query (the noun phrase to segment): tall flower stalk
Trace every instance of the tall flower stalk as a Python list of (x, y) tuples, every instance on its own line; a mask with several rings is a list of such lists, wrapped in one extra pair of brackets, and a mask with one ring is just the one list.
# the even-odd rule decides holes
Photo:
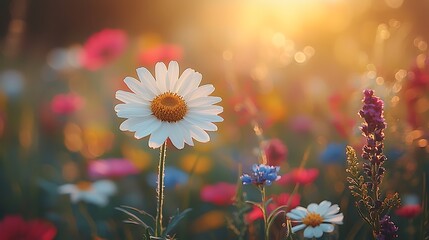
[[(168, 66), (161, 62), (157, 63), (155, 67), (155, 79), (146, 68), (138, 68), (137, 73), (139, 80), (128, 76), (123, 80), (132, 92), (128, 92), (120, 90), (116, 92), (116, 98), (124, 103), (115, 106), (118, 117), (127, 119), (120, 125), (120, 130), (134, 132), (134, 136), (138, 139), (149, 136), (149, 148), (160, 148), (160, 154), (158, 170), (157, 197), (157, 210), (156, 218), (141, 210), (125, 206), (117, 209), (127, 214), (130, 218), (125, 222), (136, 224), (145, 228), (144, 239), (170, 239), (169, 235), (172, 230), (190, 209), (177, 214), (171, 218), (168, 225), (164, 230), (163, 223), (164, 181), (167, 143), (168, 139), (177, 149), (183, 149), (185, 144), (194, 146), (193, 140), (201, 142), (208, 142), (210, 138), (206, 131), (216, 131), (217, 127), (213, 122), (222, 122), (223, 118), (217, 115), (224, 111), (221, 106), (213, 105), (221, 101), (221, 97), (209, 96), (215, 89), (211, 84), (200, 86), (202, 75), (189, 68), (179, 75), (179, 66), (177, 62), (171, 61)], [(151, 217), (155, 224), (147, 224), (131, 211)]]
[(160, 149), (160, 155), (158, 169), (157, 193), (157, 212), (155, 222), (155, 236), (161, 236), (162, 230), (163, 230), (162, 223), (163, 216), (162, 214), (163, 210), (164, 196), (164, 184), (165, 168), (166, 156), (167, 142), (164, 142)]
[(266, 164), (254, 164), (252, 167), (252, 171), (251, 175), (243, 174), (240, 178), (243, 185), (252, 184), (260, 191), (261, 197), (261, 202), (259, 203), (254, 202), (250, 201), (245, 201), (257, 207), (262, 211), (264, 223), (264, 227), (265, 233), (264, 231), (265, 240), (269, 240), (269, 232), (270, 226), (273, 222), (274, 218), (278, 215), (283, 208), (278, 208), (278, 210), (272, 212), (269, 216), (267, 210), (267, 206), (271, 201), (271, 199), (267, 200), (266, 195), (265, 186), (269, 186), (275, 181), (279, 180), (281, 178), (278, 174), (280, 168), (279, 167), (264, 165)]
[(383, 110), (384, 104), (382, 100), (374, 95), (373, 90), (365, 90), (363, 101), (364, 105), (359, 112), (360, 117), (364, 119), (364, 123), (361, 126), (361, 130), (366, 139), (366, 143), (363, 148), (361, 157), (365, 160), (362, 165), (363, 175), (361, 172), (360, 165), (353, 147), (347, 146), (346, 151), (348, 167), (346, 170), (350, 175), (347, 179), (351, 193), (356, 199), (355, 204), (360, 216), (368, 223), (372, 230), (374, 239), (381, 240), (393, 239), (397, 237), (397, 228), (388, 215), (389, 210), (400, 205), (400, 200), (397, 193), (389, 196), (383, 197), (380, 186), (386, 171), (383, 165), (387, 159), (383, 152), (384, 144), (383, 142), (385, 137), (384, 131), (387, 126), (383, 114)]

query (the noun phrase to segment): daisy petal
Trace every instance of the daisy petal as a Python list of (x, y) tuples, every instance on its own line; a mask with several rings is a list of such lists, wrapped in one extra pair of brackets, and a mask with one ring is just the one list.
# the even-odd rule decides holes
[(298, 214), (294, 212), (290, 212), (286, 214), (288, 215), (287, 216), (292, 219), (295, 220), (301, 220), (304, 218)]
[(340, 209), (338, 205), (336, 204), (335, 204), (330, 207), (329, 208), (325, 214), (326, 217), (331, 215), (336, 214), (338, 213)]
[(218, 97), (210, 96), (206, 97), (197, 98), (193, 99), (187, 102), (187, 105), (190, 107), (196, 107), (200, 106), (209, 105), (215, 104), (221, 102), (222, 98)]
[(334, 230), (334, 226), (331, 224), (322, 223), (320, 226), (323, 231), (324, 232), (328, 232), (328, 233), (333, 231)]
[(160, 62), (159, 62), (155, 65), (155, 69), (156, 83), (161, 93), (167, 92), (166, 83), (167, 69), (164, 63)]
[(292, 233), (296, 233), (296, 232), (305, 228), (307, 226), (305, 224), (302, 224), (292, 227)]
[(196, 140), (203, 143), (208, 142), (210, 139), (209, 135), (202, 129), (196, 126), (192, 125), (190, 125), (186, 126), (190, 129), (191, 137), (192, 137)]
[(191, 135), (190, 131), (189, 131), (183, 122), (184, 121), (181, 121), (177, 123), (180, 128), (179, 128), (182, 132), (182, 134), (184, 138), (185, 143), (191, 146), (195, 146), (194, 145)]
[(215, 89), (213, 85), (209, 84), (207, 84), (199, 87), (193, 91), (184, 96), (183, 96), (185, 100), (190, 100), (195, 98), (206, 97), (212, 93)]
[(320, 226), (316, 226), (318, 227), (314, 227), (313, 232), (313, 233), (316, 238), (320, 238), (323, 234), (323, 232)]
[(89, 191), (91, 192), (84, 192), (80, 193), (82, 194), (81, 198), (87, 202), (92, 203), (101, 207), (103, 207), (107, 205), (108, 203), (108, 196), (107, 196), (103, 194), (98, 194), (98, 193), (94, 191)]
[(217, 129), (218, 129), (216, 125), (210, 122), (205, 121), (201, 121), (190, 117), (185, 117), (184, 120), (191, 124), (195, 125), (203, 129), (203, 130), (210, 131), (217, 131)]
[(314, 203), (310, 203), (312, 204), (309, 204), (307, 208), (308, 212), (316, 212), (318, 208), (318, 204)]
[(323, 217), (324, 215), (328, 210), (332, 203), (328, 201), (322, 201), (319, 205), (319, 206), (316, 212), (319, 214)]
[(144, 87), (148, 89), (148, 93), (150, 92), (153, 97), (152, 98), (157, 95), (161, 94), (160, 90), (158, 88), (155, 80), (152, 75), (146, 68), (142, 67), (136, 70), (139, 78), (142, 83)]
[(179, 149), (183, 149), (184, 145), (184, 137), (181, 131), (179, 126), (177, 124), (173, 123), (174, 124), (168, 124), (170, 125), (170, 129), (169, 138), (174, 146)]
[(149, 143), (149, 147), (154, 148), (159, 148), (166, 140), (168, 136), (170, 129), (168, 124), (164, 123), (162, 123), (162, 125), (155, 131), (150, 135)]
[(116, 186), (112, 181), (108, 180), (101, 180), (94, 182), (92, 185), (93, 189), (99, 194), (107, 195), (108, 196), (113, 195), (115, 194), (117, 190)]
[(310, 226), (308, 226), (304, 231), (304, 237), (307, 238), (313, 238), (314, 236), (314, 228)]
[(116, 93), (115, 98), (125, 103), (136, 103), (149, 104), (149, 102), (148, 101), (144, 101), (141, 97), (133, 93), (120, 90), (119, 89)]
[(184, 96), (188, 94), (190, 92), (196, 89), (199, 85), (202, 79), (202, 75), (200, 73), (196, 72), (191, 75), (191, 76), (187, 78), (187, 82), (183, 82), (180, 87), (178, 91), (178, 93), (180, 96)]
[(144, 117), (139, 117), (129, 118), (125, 120), (125, 121), (121, 123), (120, 127), (119, 127), (121, 131), (136, 131), (136, 126), (141, 123), (149, 119), (149, 118), (153, 118), (151, 116), (148, 116)]
[[(297, 220), (302, 220), (302, 218), (304, 218), (307, 214), (307, 212), (305, 208), (299, 207), (301, 208), (296, 208), (291, 210), (287, 215), (288, 216), (293, 214), (297, 218), (293, 218)], [(292, 216), (291, 217), (292, 219)]]
[(146, 89), (142, 86), (141, 82), (134, 78), (130, 77), (126, 77), (124, 80), (125, 84), (127, 85), (129, 89), (135, 93), (140, 96), (146, 96), (147, 94), (147, 93)]
[(209, 115), (198, 113), (194, 113), (190, 112), (189, 114), (188, 112), (188, 116), (194, 119), (201, 121), (219, 122), (222, 122), (223, 120), (223, 118), (217, 115)]
[(138, 103), (128, 103), (126, 104), (119, 104), (115, 106), (115, 111), (117, 112), (117, 116), (123, 118), (139, 117), (143, 117), (151, 115), (152, 113), (148, 106)]
[(157, 119), (152, 117), (152, 118), (149, 119), (135, 126), (135, 138), (140, 139), (147, 136), (152, 133), (156, 131), (161, 125), (161, 121), (157, 120)]
[(215, 105), (209, 105), (211, 106), (197, 107), (193, 107), (189, 109), (189, 112), (196, 112), (196, 113), (200, 112), (206, 114), (210, 114), (215, 115), (219, 114), (223, 112), (223, 107)]
[(178, 91), (184, 82), (188, 82), (189, 81), (188, 78), (189, 78), (193, 75), (195, 71), (192, 69), (188, 68), (183, 72), (177, 81), (173, 88), (173, 90), (172, 92), (178, 93)]
[(167, 91), (173, 92), (172, 91), (178, 80), (179, 74), (179, 66), (177, 62), (176, 61), (172, 61), (169, 63), (168, 70), (168, 80), (166, 85)]
[(334, 216), (325, 217), (324, 222), (327, 222), (336, 224), (340, 224), (344, 223), (342, 222), (344, 217), (342, 213), (338, 213), (340, 214), (332, 215)]

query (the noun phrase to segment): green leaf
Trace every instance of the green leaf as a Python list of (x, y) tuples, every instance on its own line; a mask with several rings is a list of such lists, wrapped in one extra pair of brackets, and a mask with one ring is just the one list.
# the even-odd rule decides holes
[(144, 211), (145, 210), (140, 210), (136, 208), (128, 206), (123, 205), (121, 206), (120, 207), (120, 208), (124, 208), (138, 212), (140, 214), (147, 216), (153, 220), (153, 223), (155, 223), (156, 219), (155, 221), (155, 217), (154, 217), (150, 214)]
[(176, 226), (186, 215), (188, 213), (193, 209), (187, 208), (189, 209), (187, 209), (180, 213), (178, 209), (177, 212), (177, 214), (171, 218), (171, 219), (168, 225), (162, 235), (163, 238), (167, 237), (167, 236)]
[(267, 221), (269, 225), (271, 220), (272, 221), (275, 216), (277, 216), (277, 212), (281, 211), (282, 210), (286, 210), (290, 207), (286, 205), (282, 205), (278, 207), (272, 211), (270, 215), (269, 214)]
[(266, 233), (268, 238), (266, 239), (275, 240), (279, 240), (287, 238), (290, 234), (290, 232), (288, 229), (286, 217), (286, 211), (284, 210), (279, 210), (275, 213), (270, 215), (271, 219), (268, 223), (267, 226), (267, 231)]
[(267, 207), (273, 200), (274, 199), (270, 198), (265, 202), (265, 206), (263, 207), (267, 208)]
[(122, 208), (118, 207), (114, 209), (116, 209), (122, 212), (123, 212), (129, 216), (129, 219), (123, 221), (126, 223), (137, 224), (135, 225), (143, 226), (146, 230), (147, 231), (151, 231), (153, 234), (153, 228), (148, 225), (144, 222), (138, 217), (132, 213)]
[(262, 209), (264, 207), (259, 203), (251, 201), (244, 201), (247, 203), (258, 207)]

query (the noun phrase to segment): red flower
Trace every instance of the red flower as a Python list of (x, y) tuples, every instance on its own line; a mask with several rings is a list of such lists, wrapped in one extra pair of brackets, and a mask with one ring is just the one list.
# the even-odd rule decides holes
[(300, 184), (304, 185), (309, 184), (315, 181), (319, 174), (319, 170), (315, 168), (308, 169), (298, 168), (293, 170), (289, 173), (283, 175), (277, 182), (277, 183), (281, 185), (294, 184)]
[(212, 203), (216, 205), (224, 206), (232, 204), (234, 196), (235, 196), (236, 192), (236, 184), (234, 184), (223, 182), (221, 182), (216, 184), (204, 186), (201, 191), (200, 196), (203, 201)]
[(54, 113), (62, 115), (67, 115), (72, 113), (76, 111), (82, 107), (83, 105), (83, 101), (81, 97), (75, 94), (71, 93), (67, 94), (59, 94), (54, 97), (51, 102), (51, 108)]
[(169, 44), (163, 44), (150, 49), (144, 51), (139, 55), (138, 60), (141, 65), (146, 66), (151, 66), (158, 62), (169, 62), (174, 60), (177, 61), (181, 60), (183, 57), (183, 50), (181, 46)]
[(88, 167), (88, 174), (91, 179), (97, 179), (115, 177), (121, 177), (136, 174), (139, 172), (138, 168), (130, 161), (126, 159), (107, 159), (103, 160), (94, 160), (89, 162)]
[[(287, 205), (289, 203), (289, 207), (287, 208), (287, 212), (288, 211), (295, 208), (295, 207), (299, 206), (300, 202), (300, 196), (301, 195), (297, 194), (292, 195), (292, 199), (291, 195), (286, 193), (283, 193), (276, 196), (272, 196), (273, 200), (267, 207), (268, 214), (269, 214), (278, 207), (283, 205)], [(259, 207), (253, 206), (252, 211), (249, 212), (245, 217), (247, 222), (250, 223), (256, 220), (264, 218), (261, 210)], [(291, 199), (290, 202), (289, 201), (290, 197)]]
[(281, 140), (277, 139), (273, 139), (265, 143), (263, 147), (265, 154), (267, 158), (267, 165), (274, 166), (280, 166), (283, 161), (285, 161), (287, 156), (288, 150)]
[(413, 218), (420, 214), (422, 211), (422, 207), (418, 204), (408, 204), (410, 205), (406, 205), (402, 206), (395, 211), (395, 213), (399, 216), (406, 218)]
[(81, 57), (81, 62), (82, 66), (90, 70), (96, 70), (102, 67), (116, 59), (124, 52), (127, 42), (127, 36), (124, 31), (120, 30), (106, 29), (91, 35), (84, 45), (83, 50)]
[(0, 223), (0, 239), (3, 240), (53, 240), (57, 232), (56, 228), (50, 223), (43, 220), (31, 220), (27, 222), (23, 220), (21, 216), (13, 215), (9, 215), (4, 218)]

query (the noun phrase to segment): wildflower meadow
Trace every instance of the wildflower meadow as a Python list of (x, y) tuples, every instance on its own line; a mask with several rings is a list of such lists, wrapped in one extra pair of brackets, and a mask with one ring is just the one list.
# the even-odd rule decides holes
[(429, 0), (364, 0), (360, 1), (330, 0), (147, 1), (79, 0), (52, 1), (0, 0), (0, 240), (115, 240), (119, 239), (168, 240), (300, 240), (304, 239), (369, 240), (429, 240), (429, 50)]

